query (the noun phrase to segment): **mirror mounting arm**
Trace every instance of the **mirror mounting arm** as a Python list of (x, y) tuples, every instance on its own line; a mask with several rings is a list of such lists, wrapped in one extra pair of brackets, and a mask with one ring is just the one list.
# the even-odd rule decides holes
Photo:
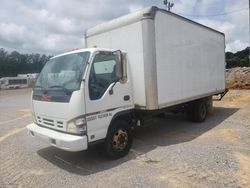
[(116, 84), (119, 80), (118, 78), (117, 81), (116, 79), (109, 90), (109, 94), (112, 95), (114, 93), (113, 89)]

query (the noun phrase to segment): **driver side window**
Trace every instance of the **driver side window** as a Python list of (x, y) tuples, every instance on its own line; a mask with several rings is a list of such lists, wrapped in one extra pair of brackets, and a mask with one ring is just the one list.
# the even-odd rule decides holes
[(89, 92), (90, 98), (91, 100), (95, 100), (101, 98), (111, 83), (115, 82), (117, 80), (116, 71), (116, 57), (113, 53), (107, 52), (101, 52), (95, 56), (90, 72), (89, 85)]

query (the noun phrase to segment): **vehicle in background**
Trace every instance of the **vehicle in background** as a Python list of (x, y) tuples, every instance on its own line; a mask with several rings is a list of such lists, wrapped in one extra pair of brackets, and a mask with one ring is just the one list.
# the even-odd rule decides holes
[(4, 77), (0, 78), (0, 89), (15, 89), (22, 88), (33, 87), (38, 76), (38, 73), (29, 73), (27, 74), (18, 74), (17, 77)]
[(0, 88), (3, 89), (12, 89), (23, 88), (27, 88), (28, 86), (28, 80), (27, 78), (17, 77), (2, 77), (0, 80)]
[(86, 150), (92, 144), (104, 142), (106, 152), (109, 157), (114, 158), (122, 157), (128, 153), (132, 144), (134, 131), (137, 127), (152, 123), (153, 118), (166, 112), (186, 112), (190, 120), (197, 122), (202, 122), (206, 120), (208, 112), (212, 109), (212, 95), (224, 95), (226, 91), (225, 84), (225, 34), (172, 13), (155, 7), (151, 7), (104, 23), (87, 30), (85, 38), (87, 48), (58, 55), (48, 61), (41, 72), (33, 89), (32, 98), (32, 115), (34, 123), (26, 125), (31, 136), (39, 138), (51, 145), (69, 151), (75, 151)]

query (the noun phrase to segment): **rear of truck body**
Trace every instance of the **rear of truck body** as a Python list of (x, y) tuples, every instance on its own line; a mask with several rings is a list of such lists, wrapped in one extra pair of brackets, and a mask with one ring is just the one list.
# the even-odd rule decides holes
[[(32, 108), (34, 123), (27, 126), (32, 136), (41, 138), (50, 144), (65, 150), (73, 151), (86, 150), (89, 145), (104, 140), (106, 151), (110, 157), (117, 158), (125, 155), (131, 147), (134, 129), (143, 124), (143, 120), (171, 109), (185, 109), (192, 119), (201, 122), (205, 120), (208, 106), (211, 105), (211, 96), (225, 92), (225, 39), (224, 34), (177, 15), (155, 7), (151, 7), (141, 11), (124, 16), (99, 25), (87, 30), (85, 37), (86, 49), (60, 55), (57, 57), (66, 57), (71, 54), (90, 53), (85, 61), (84, 68), (79, 84), (79, 88), (75, 89), (65, 101), (53, 101), (53, 96), (49, 96), (49, 101), (44, 100), (47, 94), (41, 89), (33, 91)], [(94, 83), (98, 79), (99, 85)], [(71, 131), (78, 133), (72, 135)]]

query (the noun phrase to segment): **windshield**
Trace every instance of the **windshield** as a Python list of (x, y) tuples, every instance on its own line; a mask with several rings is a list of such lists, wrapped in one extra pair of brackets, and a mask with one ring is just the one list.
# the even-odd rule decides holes
[(37, 88), (49, 90), (63, 90), (72, 91), (79, 90), (80, 88), (82, 77), (86, 67), (90, 52), (79, 52), (81, 53), (76, 53), (57, 57), (49, 60), (44, 67), (39, 76), (34, 87), (35, 88)]

